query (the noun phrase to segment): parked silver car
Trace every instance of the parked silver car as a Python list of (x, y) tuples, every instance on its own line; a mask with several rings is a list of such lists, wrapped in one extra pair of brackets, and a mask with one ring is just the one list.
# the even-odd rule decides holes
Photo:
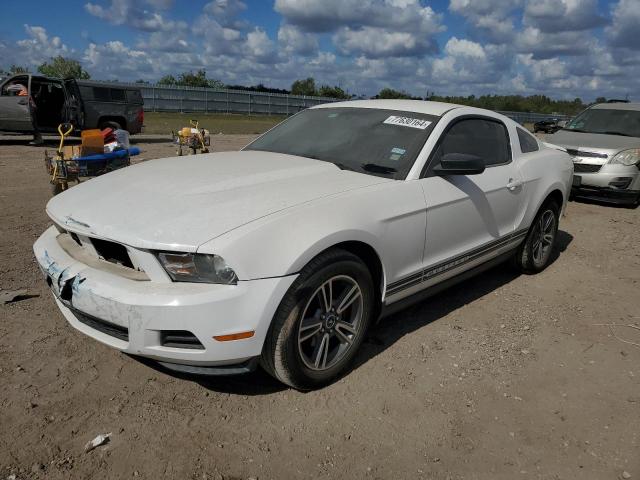
[(577, 197), (605, 201), (618, 204), (640, 204), (640, 103), (626, 103), (620, 102), (596, 104), (583, 111), (558, 132), (547, 137), (547, 142), (563, 147), (572, 155), (574, 164), (574, 176), (572, 194)]

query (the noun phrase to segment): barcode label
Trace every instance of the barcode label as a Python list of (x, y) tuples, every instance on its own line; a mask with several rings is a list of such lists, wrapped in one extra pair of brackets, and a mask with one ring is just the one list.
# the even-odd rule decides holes
[(427, 128), (431, 123), (430, 121), (419, 119), (407, 117), (399, 116), (390, 116), (382, 123), (387, 124), (409, 127), (423, 130)]

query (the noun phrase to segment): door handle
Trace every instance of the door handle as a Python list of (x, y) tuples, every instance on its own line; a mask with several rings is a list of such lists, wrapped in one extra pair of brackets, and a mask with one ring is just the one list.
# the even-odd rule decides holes
[(28, 101), (26, 99), (22, 99), (17, 102), (19, 106), (20, 105), (27, 105)]
[(513, 191), (522, 186), (523, 184), (523, 182), (519, 180), (510, 179), (509, 182), (508, 184), (507, 182), (507, 189), (511, 191)]

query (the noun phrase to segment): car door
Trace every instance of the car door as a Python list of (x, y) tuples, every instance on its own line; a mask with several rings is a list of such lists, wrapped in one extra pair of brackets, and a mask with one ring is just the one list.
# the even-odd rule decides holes
[(82, 130), (84, 126), (83, 115), (80, 92), (76, 80), (72, 78), (64, 79), (65, 101), (63, 115), (65, 121), (72, 123), (76, 129)]
[[(29, 105), (29, 99), (31, 87), (31, 75), (19, 75), (7, 79), (0, 87), (0, 130), (20, 132), (29, 132), (33, 130)], [(27, 95), (19, 95), (9, 87), (20, 84), (27, 88)]]
[[(453, 120), (442, 133), (423, 171), (421, 182), (427, 205), (427, 218), (424, 255), (423, 287), (437, 283), (486, 261), (512, 247), (523, 234), (514, 230), (523, 200), (523, 183), (516, 164), (513, 160), (509, 131), (503, 122), (495, 118), (479, 116), (464, 116)], [(485, 169), (482, 173), (474, 175), (438, 175), (433, 171), (445, 154), (461, 154), (478, 156), (484, 161)]]

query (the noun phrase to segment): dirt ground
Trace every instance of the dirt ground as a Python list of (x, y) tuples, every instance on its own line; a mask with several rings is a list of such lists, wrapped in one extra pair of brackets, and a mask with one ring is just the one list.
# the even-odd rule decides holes
[[(538, 276), (515, 275), (507, 266), (497, 268), (388, 319), (373, 330), (350, 374), (323, 390), (303, 394), (285, 388), (262, 372), (234, 378), (178, 377), (99, 344), (72, 329), (58, 311), (32, 256), (31, 245), (49, 223), (43, 210), (51, 192), (42, 162), (43, 148), (28, 147), (22, 137), (0, 137), (0, 288), (28, 290), (21, 300), (0, 306), (0, 479), (107, 479), (122, 478), (249, 479), (319, 478), (410, 479), (640, 479), (640, 347), (640, 330), (627, 327), (608, 328), (597, 324), (640, 325), (640, 210), (572, 202), (561, 223), (560, 252), (552, 265)], [(173, 154), (174, 149), (160, 137), (138, 137), (142, 161)], [(237, 149), (249, 141), (250, 136), (214, 136), (215, 150)], [(83, 445), (98, 434), (112, 432), (110, 443), (84, 454)]]

